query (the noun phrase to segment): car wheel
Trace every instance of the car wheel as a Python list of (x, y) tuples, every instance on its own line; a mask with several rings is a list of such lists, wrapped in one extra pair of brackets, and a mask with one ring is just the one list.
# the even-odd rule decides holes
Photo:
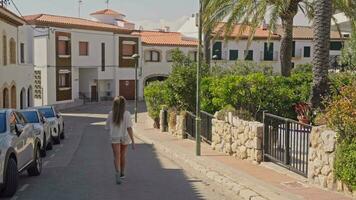
[(40, 151), (40, 155), (41, 157), (45, 157), (46, 155), (46, 146), (47, 142), (46, 139), (46, 135), (44, 132), (43, 145), (43, 146)]
[(46, 148), (46, 150), (52, 150), (53, 148), (53, 139), (51, 135), (50, 137), (49, 141), (50, 140), (47, 145)]
[(17, 189), (18, 185), (18, 176), (17, 165), (16, 161), (12, 158), (11, 157), (8, 161), (7, 168), (5, 176), (5, 182), (3, 190), (1, 192), (1, 196), (4, 197), (12, 197), (15, 193)]
[(30, 176), (37, 176), (41, 174), (42, 168), (42, 159), (40, 155), (40, 151), (38, 147), (36, 150), (35, 157), (35, 159), (31, 165), (28, 169), (27, 171)]
[(58, 137), (53, 137), (54, 144), (60, 144), (60, 136), (56, 136)]
[[(64, 139), (65, 138), (64, 131), (64, 124), (63, 126), (63, 130), (62, 130), (60, 135), (60, 139)], [(60, 128), (59, 126), (58, 129)]]

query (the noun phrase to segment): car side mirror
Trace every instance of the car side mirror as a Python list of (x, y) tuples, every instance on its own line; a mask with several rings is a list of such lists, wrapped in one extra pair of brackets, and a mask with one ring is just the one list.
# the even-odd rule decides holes
[(60, 114), (56, 114), (56, 118), (60, 118)]
[(20, 136), (22, 134), (24, 127), (24, 126), (20, 124), (16, 124), (15, 127), (15, 131), (18, 136)]

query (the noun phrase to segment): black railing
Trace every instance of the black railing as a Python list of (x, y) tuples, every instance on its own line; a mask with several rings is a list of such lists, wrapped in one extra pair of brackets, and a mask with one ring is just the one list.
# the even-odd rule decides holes
[(265, 161), (271, 161), (281, 165), (289, 169), (290, 170), (307, 177), (308, 171), (308, 159), (309, 141), (309, 137), (312, 127), (311, 125), (303, 124), (293, 120), (266, 113), (265, 112), (264, 117), (264, 157)]
[(204, 141), (210, 144), (211, 144), (212, 140), (212, 120), (214, 117), (213, 115), (204, 111), (201, 111), (201, 136)]
[(194, 138), (196, 137), (195, 130), (195, 123), (196, 117), (193, 113), (189, 112), (187, 112), (186, 117), (185, 132), (187, 137), (190, 138)]

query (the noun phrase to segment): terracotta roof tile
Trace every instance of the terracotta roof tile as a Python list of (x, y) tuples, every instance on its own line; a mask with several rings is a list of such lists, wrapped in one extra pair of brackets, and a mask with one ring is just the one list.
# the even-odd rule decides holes
[(25, 21), (23, 19), (12, 12), (4, 7), (0, 6), (0, 19), (2, 19), (16, 26), (24, 25), (25, 23)]
[[(251, 31), (251, 27), (248, 26), (244, 27), (245, 29), (241, 34), (240, 31), (241, 27), (242, 29), (242, 25), (235, 25), (233, 29), (229, 35), (227, 36), (230, 37), (235, 37), (239, 35), (240, 33), (240, 38), (242, 39), (248, 39)], [(269, 37), (269, 30), (265, 30), (259, 27), (256, 30), (254, 37), (254, 39), (265, 39)], [(220, 36), (225, 36), (225, 27), (226, 23), (219, 23), (212, 34)], [(271, 34), (270, 37), (272, 39), (279, 39), (280, 37), (279, 35), (275, 34)]]
[[(294, 26), (293, 33), (293, 38), (296, 39), (301, 39), (312, 40), (314, 35), (313, 32), (313, 28), (308, 26)], [(331, 31), (331, 39), (342, 39), (337, 31)], [(282, 33), (282, 28), (283, 27), (279, 26), (277, 28), (277, 33), (280, 34)]]
[(116, 16), (121, 15), (125, 16), (126, 15), (122, 14), (110, 9), (103, 9), (105, 10), (100, 10), (92, 13), (89, 15), (105, 15)]
[(131, 33), (132, 31), (130, 30), (121, 28), (117, 26), (112, 25), (94, 21), (80, 18), (69, 17), (65, 16), (61, 16), (45, 14), (38, 14), (34, 15), (24, 16), (24, 19), (31, 24), (35, 25), (44, 26), (50, 26), (64, 28), (74, 28), (90, 30), (106, 31), (110, 32), (121, 33)]
[(184, 38), (182, 34), (177, 32), (171, 32), (151, 31), (139, 31), (141, 32), (136, 32), (132, 34), (135, 35), (140, 35), (143, 43), (149, 45), (170, 46), (197, 46), (198, 44), (197, 40), (188, 38)]

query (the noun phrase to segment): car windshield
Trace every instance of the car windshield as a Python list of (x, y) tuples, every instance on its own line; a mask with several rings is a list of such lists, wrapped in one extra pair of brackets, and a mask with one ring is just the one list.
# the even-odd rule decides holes
[(6, 131), (6, 114), (4, 113), (0, 113), (0, 133), (2, 133)]
[(39, 123), (39, 119), (37, 113), (34, 111), (24, 111), (22, 112), (21, 112), (25, 118), (26, 118), (29, 123)]
[(54, 113), (52, 108), (40, 108), (39, 111), (47, 118), (51, 118), (55, 117)]

